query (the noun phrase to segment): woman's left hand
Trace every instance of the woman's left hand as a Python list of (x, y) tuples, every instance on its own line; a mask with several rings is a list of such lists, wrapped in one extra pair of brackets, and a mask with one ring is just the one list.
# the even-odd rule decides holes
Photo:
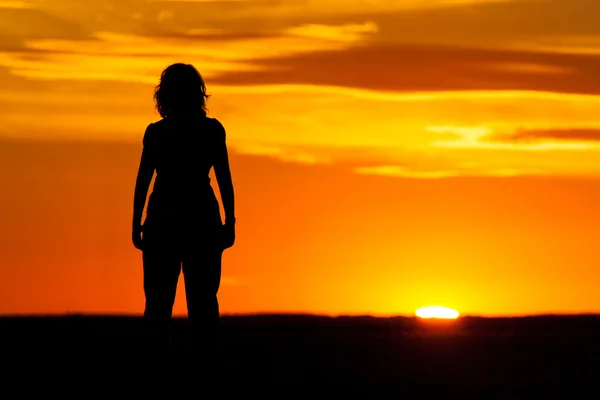
[(233, 246), (235, 242), (235, 222), (226, 222), (222, 227), (222, 243), (223, 249), (227, 249)]
[(140, 250), (144, 249), (143, 248), (142, 231), (142, 225), (138, 224), (134, 224), (132, 230), (132, 239), (134, 247)]

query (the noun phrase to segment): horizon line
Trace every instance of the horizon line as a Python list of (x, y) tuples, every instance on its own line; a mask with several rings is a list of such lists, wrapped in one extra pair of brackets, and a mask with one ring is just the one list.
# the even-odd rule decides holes
[[(303, 317), (326, 318), (368, 318), (379, 319), (402, 318), (409, 318), (422, 319), (413, 314), (379, 314), (357, 313), (335, 314), (300, 312), (255, 312), (253, 313), (225, 313), (221, 314), (221, 318), (273, 317)], [(86, 312), (65, 312), (63, 313), (0, 313), (0, 319), (9, 318), (72, 318), (76, 317), (105, 318), (143, 318), (143, 313), (108, 313)], [(565, 317), (600, 317), (600, 312), (585, 312), (569, 313), (546, 312), (542, 313), (522, 314), (482, 315), (484, 314), (462, 314), (456, 319), (473, 318), (499, 319), (514, 318)], [(173, 319), (188, 319), (187, 314), (177, 314), (172, 316)]]

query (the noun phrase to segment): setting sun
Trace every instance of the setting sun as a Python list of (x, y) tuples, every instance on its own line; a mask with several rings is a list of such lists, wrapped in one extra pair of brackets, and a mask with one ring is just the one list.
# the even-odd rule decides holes
[(459, 317), (459, 312), (450, 308), (445, 307), (441, 306), (429, 306), (427, 307), (423, 307), (416, 310), (416, 316), (420, 318), (424, 318), (428, 319), (430, 318), (445, 319), (455, 319)]

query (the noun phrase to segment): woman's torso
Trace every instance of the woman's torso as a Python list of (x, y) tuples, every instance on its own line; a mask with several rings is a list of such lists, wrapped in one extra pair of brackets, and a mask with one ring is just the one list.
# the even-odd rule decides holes
[(156, 167), (156, 177), (147, 210), (147, 222), (159, 226), (163, 229), (172, 228), (177, 229), (187, 225), (211, 225), (220, 221), (219, 205), (210, 183), (209, 171), (215, 162), (218, 140), (218, 133), (214, 119), (200, 116), (184, 118), (166, 118), (154, 123), (146, 133), (144, 142), (150, 152)]

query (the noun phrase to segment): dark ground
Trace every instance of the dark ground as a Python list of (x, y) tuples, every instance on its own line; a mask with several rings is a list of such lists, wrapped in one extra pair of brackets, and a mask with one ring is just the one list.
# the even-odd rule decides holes
[[(326, 394), (355, 398), (480, 398), (600, 398), (600, 316), (557, 316), (501, 319), (465, 318), (455, 321), (425, 321), (412, 318), (324, 317), (294, 315), (222, 316), (221, 380), (210, 379), (216, 386), (209, 398), (237, 398), (241, 395), (278, 398), (290, 398), (301, 394), (316, 398)], [(0, 368), (3, 388), (18, 387), (23, 398), (25, 392), (71, 394), (84, 398), (96, 397), (91, 394), (109, 390), (113, 397), (125, 397), (127, 390), (137, 390), (143, 383), (148, 389), (159, 380), (145, 375), (140, 357), (141, 318), (71, 316), (67, 317), (0, 317)], [(166, 362), (176, 378), (170, 384), (188, 390), (181, 374), (183, 367), (193, 363), (185, 359), (188, 333), (187, 319), (174, 319), (173, 324), (174, 359)], [(157, 389), (154, 397), (164, 397)], [(200, 382), (195, 375), (192, 382)]]

